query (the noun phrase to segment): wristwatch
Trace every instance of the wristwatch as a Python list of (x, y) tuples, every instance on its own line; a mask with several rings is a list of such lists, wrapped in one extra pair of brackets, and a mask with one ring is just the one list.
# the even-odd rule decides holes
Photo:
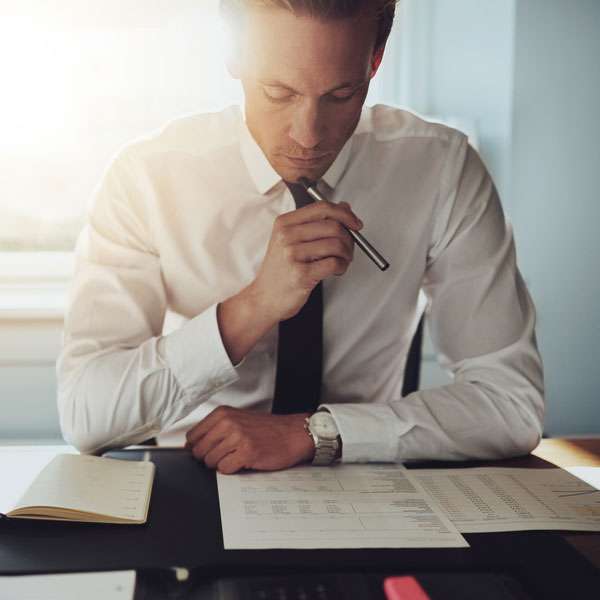
[(341, 455), (341, 440), (336, 423), (332, 415), (328, 411), (323, 409), (316, 412), (309, 418), (305, 418), (305, 428), (307, 432), (312, 438), (315, 445), (315, 453), (312, 464), (316, 466), (324, 466), (330, 464)]

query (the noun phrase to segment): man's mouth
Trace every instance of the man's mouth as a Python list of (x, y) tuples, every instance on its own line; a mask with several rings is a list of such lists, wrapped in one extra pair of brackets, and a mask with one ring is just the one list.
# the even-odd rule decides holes
[(295, 164), (307, 166), (317, 164), (319, 163), (329, 155), (323, 154), (311, 157), (297, 157), (286, 155), (284, 155), (287, 160)]

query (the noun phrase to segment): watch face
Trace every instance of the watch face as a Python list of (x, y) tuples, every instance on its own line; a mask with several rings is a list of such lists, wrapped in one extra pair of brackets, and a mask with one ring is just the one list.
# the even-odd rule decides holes
[(311, 416), (309, 424), (311, 431), (319, 438), (336, 439), (339, 434), (335, 421), (330, 413), (322, 411)]

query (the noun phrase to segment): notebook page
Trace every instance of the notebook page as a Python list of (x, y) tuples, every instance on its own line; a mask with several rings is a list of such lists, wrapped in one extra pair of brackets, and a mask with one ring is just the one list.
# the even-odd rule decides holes
[(0, 513), (5, 514), (13, 508), (45, 466), (49, 464), (55, 456), (66, 453), (79, 454), (75, 448), (66, 445), (46, 446), (0, 446)]
[(29, 506), (44, 506), (64, 508), (120, 518), (140, 521), (144, 519), (154, 472), (154, 464), (150, 462), (120, 460), (84, 455), (59, 455), (46, 466), (20, 500), (15, 508), (21, 508)]

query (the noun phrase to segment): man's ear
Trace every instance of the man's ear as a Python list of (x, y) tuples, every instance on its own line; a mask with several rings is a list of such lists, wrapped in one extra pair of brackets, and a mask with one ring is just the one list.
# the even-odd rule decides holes
[(371, 69), (370, 78), (373, 78), (377, 72), (380, 66), (382, 61), (385, 48), (385, 45), (382, 45), (374, 51), (371, 62)]

